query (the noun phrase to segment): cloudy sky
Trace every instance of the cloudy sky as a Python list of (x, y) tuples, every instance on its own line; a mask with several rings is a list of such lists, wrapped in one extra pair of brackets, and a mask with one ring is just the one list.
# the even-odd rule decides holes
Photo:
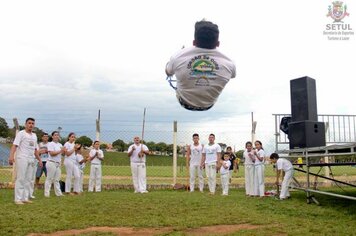
[[(356, 93), (354, 87), (356, 76), (356, 37), (351, 35), (350, 40), (340, 41), (330, 40), (322, 33), (333, 20), (326, 16), (332, 1), (310, 1), (304, 0), (286, 1), (278, 0), (232, 1), (173, 1), (161, 0), (149, 1), (141, 0), (119, 1), (80, 0), (76, 1), (13, 1), (0, 2), (0, 116), (5, 117), (10, 124), (13, 117), (18, 117), (21, 124), (27, 116), (36, 117), (38, 126), (50, 131), (61, 125), (63, 129), (84, 133), (95, 129), (94, 122), (100, 108), (103, 127), (108, 130), (116, 130), (132, 121), (139, 123), (142, 119), (143, 108), (147, 107), (147, 129), (159, 129), (161, 124), (171, 127), (171, 121), (176, 120), (190, 131), (192, 126), (206, 127), (207, 132), (216, 132), (227, 129), (237, 133), (242, 141), (250, 138), (251, 111), (258, 122), (257, 136), (273, 135), (273, 113), (290, 113), (289, 80), (308, 75), (317, 81), (318, 114), (355, 114)], [(218, 24), (220, 29), (220, 50), (235, 61), (237, 68), (237, 78), (230, 81), (213, 108), (205, 112), (186, 111), (177, 103), (174, 92), (165, 81), (164, 67), (170, 56), (181, 48), (192, 44), (194, 23), (204, 18)], [(356, 4), (352, 1), (347, 1), (349, 15), (343, 21), (351, 26), (352, 32), (356, 30)]]

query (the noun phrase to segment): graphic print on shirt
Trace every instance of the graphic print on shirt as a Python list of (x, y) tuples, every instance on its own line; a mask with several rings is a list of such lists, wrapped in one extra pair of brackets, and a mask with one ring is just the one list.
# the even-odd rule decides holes
[(210, 85), (209, 80), (214, 80), (217, 78), (216, 71), (219, 70), (219, 66), (215, 60), (206, 55), (202, 55), (200, 56), (196, 56), (192, 58), (189, 62), (187, 67), (190, 71), (190, 80), (195, 80), (195, 86), (208, 86)]

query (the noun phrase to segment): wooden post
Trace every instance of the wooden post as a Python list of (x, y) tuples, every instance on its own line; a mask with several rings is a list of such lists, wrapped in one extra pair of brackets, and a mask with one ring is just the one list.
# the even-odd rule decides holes
[(100, 141), (100, 109), (98, 112), (98, 118), (96, 120), (96, 140), (94, 141)]
[(256, 132), (255, 134), (257, 123), (257, 121), (254, 121), (253, 114), (253, 112), (251, 112), (251, 117), (252, 121), (251, 125), (252, 123), (251, 137), (251, 141), (253, 145), (255, 141), (255, 136)]
[[(14, 161), (12, 171), (12, 178), (11, 183), (14, 184), (16, 180), (16, 152), (14, 155)], [(18, 133), (19, 131), (19, 125), (18, 120), (17, 118), (13, 118), (13, 120), (15, 131), (15, 138)]]
[(174, 121), (173, 126), (173, 186), (175, 186), (177, 182), (177, 121)]

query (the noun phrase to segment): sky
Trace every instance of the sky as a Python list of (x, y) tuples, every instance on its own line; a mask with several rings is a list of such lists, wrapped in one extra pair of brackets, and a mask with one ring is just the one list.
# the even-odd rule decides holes
[[(273, 114), (290, 113), (290, 80), (306, 76), (316, 79), (318, 114), (355, 114), (355, 98), (354, 87), (356, 75), (356, 43), (354, 34), (349, 40), (330, 40), (323, 33), (333, 20), (326, 16), (332, 1), (280, 0), (230, 1), (226, 0), (214, 1), (170, 1), (164, 0), (149, 1), (141, 0), (119, 1), (80, 0), (74, 1), (14, 1), (0, 2), (0, 116), (5, 118), (12, 127), (12, 117), (17, 117), (22, 124), (28, 116), (37, 118), (37, 126), (49, 132), (60, 126), (66, 131), (74, 131), (82, 134), (95, 131), (95, 119), (100, 108), (103, 129), (113, 131), (133, 129), (141, 130), (143, 108), (147, 107), (146, 130), (171, 129), (173, 120), (177, 120), (180, 128), (190, 133), (194, 131), (214, 132), (229, 131), (236, 136), (228, 139), (240, 145), (250, 137), (252, 111), (257, 122), (256, 136), (262, 138), (273, 136), (274, 126)], [(230, 81), (212, 109), (204, 112), (185, 111), (176, 100), (175, 93), (165, 81), (165, 65), (171, 56), (183, 46), (187, 47), (192, 45), (195, 22), (204, 18), (218, 24), (220, 31), (220, 50), (236, 63), (237, 77)], [(356, 29), (356, 2), (345, 1), (349, 15), (345, 17), (344, 24), (349, 24), (353, 33)]]

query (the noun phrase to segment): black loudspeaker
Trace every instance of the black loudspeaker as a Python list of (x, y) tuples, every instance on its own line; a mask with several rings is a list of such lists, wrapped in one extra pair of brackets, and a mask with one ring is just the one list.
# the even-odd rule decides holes
[(301, 121), (297, 122), (290, 122), (288, 125), (289, 132), (288, 133), (289, 143), (290, 149), (314, 147), (325, 146), (325, 125), (323, 122), (311, 121)]
[(287, 117), (283, 117), (281, 120), (280, 125), (280, 130), (284, 132), (284, 133), (288, 135), (289, 131), (289, 126), (288, 128), (290, 121), (291, 123), (291, 117), (289, 116), (285, 116)]
[(316, 86), (315, 80), (309, 77), (304, 77), (296, 79), (290, 81), (291, 95), (291, 104), (292, 122), (307, 120), (311, 120), (316, 121), (318, 120), (317, 111)]

